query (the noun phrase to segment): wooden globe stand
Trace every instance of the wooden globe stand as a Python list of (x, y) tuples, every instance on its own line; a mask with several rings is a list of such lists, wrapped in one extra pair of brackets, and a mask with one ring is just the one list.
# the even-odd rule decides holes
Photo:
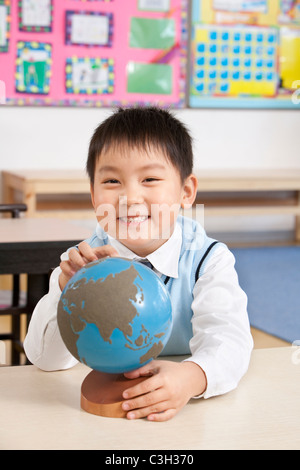
[(126, 417), (127, 412), (122, 409), (122, 403), (125, 401), (122, 395), (125, 390), (141, 382), (147, 378), (145, 377), (140, 377), (136, 379), (128, 379), (122, 374), (111, 374), (100, 372), (94, 370), (89, 373), (82, 383), (81, 392), (81, 408), (86, 412), (100, 416), (122, 418)]

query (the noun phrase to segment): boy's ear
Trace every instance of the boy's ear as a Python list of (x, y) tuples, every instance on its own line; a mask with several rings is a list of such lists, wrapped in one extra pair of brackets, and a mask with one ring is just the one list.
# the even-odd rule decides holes
[(191, 207), (194, 202), (196, 198), (198, 187), (198, 182), (197, 177), (193, 174), (192, 174), (188, 176), (184, 182), (183, 187), (183, 195), (181, 205), (182, 208), (186, 208), (187, 209)]

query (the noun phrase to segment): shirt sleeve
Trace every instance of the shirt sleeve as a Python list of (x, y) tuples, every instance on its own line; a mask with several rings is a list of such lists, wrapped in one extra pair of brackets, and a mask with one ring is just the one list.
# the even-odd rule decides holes
[(194, 299), (192, 304), (193, 316), (192, 320), (193, 336), (190, 342), (191, 357), (187, 359), (199, 365), (206, 374), (207, 382), (207, 389), (200, 397), (207, 398), (226, 393), (236, 388), (240, 380), (248, 369), (253, 343), (247, 310), (247, 296), (239, 285), (237, 273), (235, 269), (235, 257), (225, 246), (219, 246), (215, 251), (207, 263), (203, 274), (196, 283), (193, 291)]
[(38, 303), (35, 308), (31, 318), (27, 334), (24, 341), (24, 348), (26, 355), (31, 363), (35, 365), (42, 370), (49, 371), (67, 369), (72, 367), (79, 362), (70, 354), (63, 341), (60, 334), (57, 322), (57, 308), (61, 293), (59, 285), (59, 277), (61, 270), (58, 266), (51, 275), (49, 285), (49, 291)]

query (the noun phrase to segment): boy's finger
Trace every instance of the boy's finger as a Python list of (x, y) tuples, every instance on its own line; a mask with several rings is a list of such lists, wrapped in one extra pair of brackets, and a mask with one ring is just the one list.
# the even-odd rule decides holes
[(73, 267), (79, 269), (83, 267), (86, 263), (86, 261), (82, 256), (82, 254), (76, 249), (74, 248), (70, 250), (68, 254), (70, 263)]
[(143, 366), (138, 369), (128, 372), (124, 373), (124, 377), (131, 379), (137, 378), (143, 376), (150, 376), (154, 375), (158, 373), (158, 365), (156, 361), (151, 361), (151, 362)]
[(178, 410), (174, 409), (176, 408), (171, 408), (169, 409), (164, 410), (166, 411), (155, 413), (150, 413), (148, 416), (148, 420), (151, 421), (162, 422), (167, 421), (173, 418), (176, 414)]
[(151, 413), (156, 413), (161, 412), (166, 410), (170, 404), (165, 398), (164, 390), (157, 390), (157, 391), (144, 395), (140, 396), (136, 398), (122, 403), (122, 408), (124, 411), (128, 411), (127, 417), (130, 419), (135, 419), (148, 416)]
[(79, 243), (78, 247), (79, 253), (82, 257), (84, 257), (86, 262), (89, 262), (94, 261), (98, 259), (94, 251), (88, 243), (83, 241), (84, 242)]
[(70, 278), (75, 274), (75, 270), (73, 269), (68, 261), (61, 261), (60, 266), (62, 272), (66, 278)]
[(94, 254), (96, 257), (96, 259), (99, 259), (108, 256), (119, 256), (117, 250), (110, 245), (105, 245), (103, 246), (94, 248), (93, 250)]
[(125, 400), (130, 399), (144, 395), (147, 393), (152, 392), (160, 388), (161, 384), (160, 380), (156, 376), (152, 376), (143, 381), (138, 384), (131, 387), (129, 382), (129, 388), (124, 391), (123, 393), (123, 397)]

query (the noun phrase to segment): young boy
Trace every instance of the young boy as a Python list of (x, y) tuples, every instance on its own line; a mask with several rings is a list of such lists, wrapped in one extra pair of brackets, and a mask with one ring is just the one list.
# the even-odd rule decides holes
[(197, 221), (179, 215), (180, 209), (193, 205), (197, 190), (197, 180), (193, 173), (193, 157), (191, 137), (183, 124), (167, 111), (151, 107), (122, 109), (114, 113), (97, 128), (90, 143), (87, 166), (91, 184), (91, 195), (98, 222), (95, 235), (62, 255), (62, 260), (51, 276), (49, 293), (40, 300), (33, 314), (24, 344), (26, 354), (32, 363), (44, 370), (65, 369), (74, 366), (77, 362), (66, 349), (57, 327), (57, 307), (62, 290), (73, 275), (87, 263), (108, 256), (118, 256), (150, 262), (170, 293), (172, 304), (173, 326), (171, 336), (162, 355), (189, 355), (188, 359), (182, 362), (155, 360), (135, 371), (126, 374), (127, 378), (149, 376), (144, 382), (125, 390), (123, 407), (129, 419), (146, 417), (154, 421), (170, 420), (192, 397), (209, 397), (225, 393), (235, 388), (247, 370), (253, 345), (247, 313), (247, 298), (239, 286), (233, 256), (225, 245), (210, 239)]

